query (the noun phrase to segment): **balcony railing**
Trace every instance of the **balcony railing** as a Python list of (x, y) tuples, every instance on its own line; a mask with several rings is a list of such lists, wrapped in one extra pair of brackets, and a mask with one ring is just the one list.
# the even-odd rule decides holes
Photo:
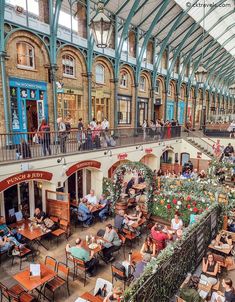
[(73, 129), (65, 133), (55, 132), (21, 132), (4, 134), (0, 134), (0, 163), (3, 164), (7, 162), (18, 161), (23, 161), (27, 159), (38, 159), (52, 156), (81, 153), (82, 152), (89, 152), (93, 150), (106, 150), (110, 148), (129, 146), (160, 141), (177, 138), (181, 136), (181, 126), (171, 127), (172, 128), (162, 127), (156, 130), (149, 128), (144, 129), (140, 128), (127, 128), (103, 130), (88, 130), (80, 131)]

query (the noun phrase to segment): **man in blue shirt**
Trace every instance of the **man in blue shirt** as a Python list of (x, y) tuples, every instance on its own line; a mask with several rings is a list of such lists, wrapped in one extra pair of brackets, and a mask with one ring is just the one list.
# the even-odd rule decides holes
[(85, 198), (83, 198), (78, 207), (78, 219), (83, 222), (83, 226), (85, 227), (89, 227), (92, 224), (93, 216), (87, 205), (87, 199)]
[(12, 238), (12, 242), (15, 238), (15, 244), (17, 245), (21, 244), (18, 242), (22, 240), (22, 238), (21, 234), (17, 233), (17, 231), (18, 230), (14, 229), (11, 231), (6, 224), (5, 219), (3, 216), (0, 216), (0, 236), (5, 237), (3, 236), (10, 237)]
[(102, 209), (100, 210), (99, 214), (98, 214), (101, 221), (104, 222), (102, 221), (106, 220), (108, 214), (109, 208), (109, 202), (105, 197), (103, 193), (100, 197), (99, 204), (102, 205)]

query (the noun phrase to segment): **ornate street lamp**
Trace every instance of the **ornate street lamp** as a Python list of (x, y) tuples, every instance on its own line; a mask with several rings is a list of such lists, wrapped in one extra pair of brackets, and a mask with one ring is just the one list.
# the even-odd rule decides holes
[(113, 27), (112, 28), (112, 23), (109, 17), (106, 16), (104, 12), (104, 3), (101, 1), (99, 1), (96, 15), (94, 17), (91, 21), (91, 28), (95, 41), (97, 47), (101, 48), (105, 48), (109, 46), (109, 42)]
[(205, 83), (207, 78), (207, 71), (201, 63), (200, 65), (195, 73), (195, 77), (197, 82), (201, 84), (201, 83)]
[(232, 96), (235, 96), (235, 84), (234, 84), (229, 87), (229, 91)]

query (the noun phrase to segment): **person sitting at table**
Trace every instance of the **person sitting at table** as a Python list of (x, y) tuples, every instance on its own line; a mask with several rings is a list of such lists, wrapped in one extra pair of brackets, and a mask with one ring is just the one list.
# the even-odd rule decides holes
[(136, 178), (132, 177), (127, 184), (125, 192), (128, 196), (130, 196), (130, 192), (129, 191), (135, 183), (135, 179)]
[(114, 260), (112, 253), (119, 250), (121, 245), (121, 242), (117, 233), (113, 228), (111, 224), (107, 224), (106, 226), (105, 233), (103, 237), (104, 239), (108, 241), (109, 242), (105, 242), (104, 245), (103, 254), (105, 262), (109, 262)]
[(36, 208), (34, 212), (34, 217), (36, 221), (38, 224), (42, 224), (44, 219), (46, 218), (46, 216), (45, 212), (38, 208)]
[(218, 264), (214, 259), (214, 255), (210, 252), (208, 252), (206, 258), (203, 258), (202, 269), (201, 280), (205, 281), (213, 286), (214, 285), (218, 282), (217, 277), (218, 272), (219, 268)]
[(127, 215), (127, 217), (131, 220), (137, 220), (137, 222), (140, 221), (143, 216), (143, 213), (139, 205), (136, 205), (135, 211), (136, 212), (131, 215)]
[(138, 184), (141, 184), (145, 182), (145, 180), (142, 174), (140, 172), (138, 175)]
[(85, 262), (85, 267), (87, 268), (88, 276), (90, 277), (94, 275), (96, 271), (97, 266), (99, 262), (97, 258), (94, 257), (94, 251), (91, 251), (89, 255), (89, 253), (87, 250), (82, 247), (82, 242), (81, 238), (77, 238), (75, 242), (75, 246), (73, 247), (72, 247), (68, 244), (67, 243), (66, 250), (66, 251), (70, 252), (72, 256), (72, 257), (76, 258)]
[(187, 302), (202, 302), (205, 300), (201, 297), (200, 296), (198, 290), (199, 281), (199, 277), (195, 276), (190, 276), (189, 278), (183, 285), (180, 289), (179, 291), (180, 297), (181, 298)]
[(103, 301), (104, 302), (120, 301), (121, 301), (122, 297), (121, 297), (123, 293), (123, 290), (119, 287), (117, 287), (113, 289), (113, 291), (108, 294)]
[(169, 232), (166, 227), (164, 228), (165, 227), (157, 223), (152, 227), (151, 231), (151, 235), (152, 237), (156, 242), (158, 252), (159, 251), (163, 250), (166, 246), (166, 240), (168, 240), (172, 238), (171, 234)]
[(85, 198), (83, 198), (78, 207), (78, 213), (79, 213), (78, 217), (79, 217), (78, 219), (83, 222), (83, 226), (85, 227), (89, 227), (92, 223), (93, 219), (93, 216), (90, 210), (87, 205), (87, 199)]
[(133, 273), (134, 279), (135, 279), (139, 278), (142, 274), (146, 265), (150, 262), (151, 258), (151, 255), (147, 253), (144, 253), (143, 256), (142, 260), (137, 262), (137, 263), (133, 265), (135, 265), (135, 269)]
[(23, 239), (21, 234), (17, 232), (17, 229), (15, 228), (11, 230), (10, 230), (6, 224), (5, 218), (2, 216), (0, 216), (0, 235), (4, 237), (4, 236), (9, 237), (14, 237), (16, 240), (16, 242), (23, 243)]
[(101, 221), (102, 222), (107, 219), (108, 214), (109, 210), (109, 204), (110, 204), (108, 200), (106, 199), (104, 194), (101, 194), (99, 201), (99, 203), (102, 207), (98, 214)]
[(216, 240), (216, 244), (222, 247), (225, 246), (223, 247), (227, 247), (227, 245), (232, 246), (233, 244), (232, 240), (232, 236), (225, 232), (220, 232), (216, 237), (215, 242)]
[(233, 232), (235, 232), (235, 219), (234, 218), (230, 218), (228, 221), (228, 231)]
[(23, 246), (24, 248), (24, 244), (22, 244), (16, 240), (16, 238), (12, 236), (0, 236), (0, 252), (6, 252), (10, 251), (10, 253), (12, 248), (12, 253), (14, 253), (14, 255), (18, 255), (19, 253), (19, 248), (20, 250)]
[(182, 229), (178, 229), (176, 232), (175, 236), (175, 240), (181, 240), (183, 236), (183, 232)]
[(140, 251), (141, 254), (143, 255), (147, 253), (148, 254), (149, 254), (154, 257), (156, 254), (156, 245), (153, 241), (153, 240), (149, 235), (147, 238), (146, 236), (145, 242), (144, 242)]
[(178, 229), (182, 229), (183, 225), (183, 223), (182, 219), (179, 218), (180, 216), (179, 212), (176, 211), (174, 217), (171, 221), (171, 228), (173, 231), (177, 231)]
[(211, 298), (211, 302), (235, 302), (235, 289), (233, 288), (233, 284), (231, 279), (229, 278), (225, 278), (227, 279), (223, 279), (222, 284), (223, 288), (224, 286), (225, 292), (223, 293), (219, 292), (221, 291), (215, 292), (213, 292)]
[(95, 196), (95, 192), (92, 188), (90, 191), (90, 194), (86, 195), (85, 197), (87, 200), (89, 204), (93, 205), (97, 205), (98, 203), (97, 197)]
[(119, 209), (118, 214), (115, 215), (114, 222), (114, 228), (119, 232), (121, 232), (124, 225), (125, 214), (124, 210), (120, 210)]

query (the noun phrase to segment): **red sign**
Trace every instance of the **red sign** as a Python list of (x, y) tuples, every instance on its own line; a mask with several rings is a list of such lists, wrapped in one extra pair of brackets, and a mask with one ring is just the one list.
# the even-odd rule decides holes
[(76, 172), (77, 171), (84, 168), (89, 167), (95, 168), (99, 169), (101, 167), (101, 163), (97, 161), (91, 160), (89, 161), (83, 161), (79, 162), (72, 166), (66, 171), (66, 175), (69, 176)]
[(34, 179), (50, 181), (52, 178), (53, 174), (49, 172), (41, 171), (27, 171), (25, 172), (19, 173), (7, 178), (0, 182), (0, 192), (18, 183), (30, 180), (36, 180)]
[(197, 152), (197, 158), (200, 159), (201, 159), (202, 155), (202, 153), (201, 152)]
[(128, 154), (126, 153), (120, 153), (119, 155), (118, 153), (118, 158), (119, 160), (123, 160), (127, 158), (128, 156)]
[(151, 148), (146, 148), (145, 151), (146, 154), (149, 154), (153, 152), (153, 149)]

